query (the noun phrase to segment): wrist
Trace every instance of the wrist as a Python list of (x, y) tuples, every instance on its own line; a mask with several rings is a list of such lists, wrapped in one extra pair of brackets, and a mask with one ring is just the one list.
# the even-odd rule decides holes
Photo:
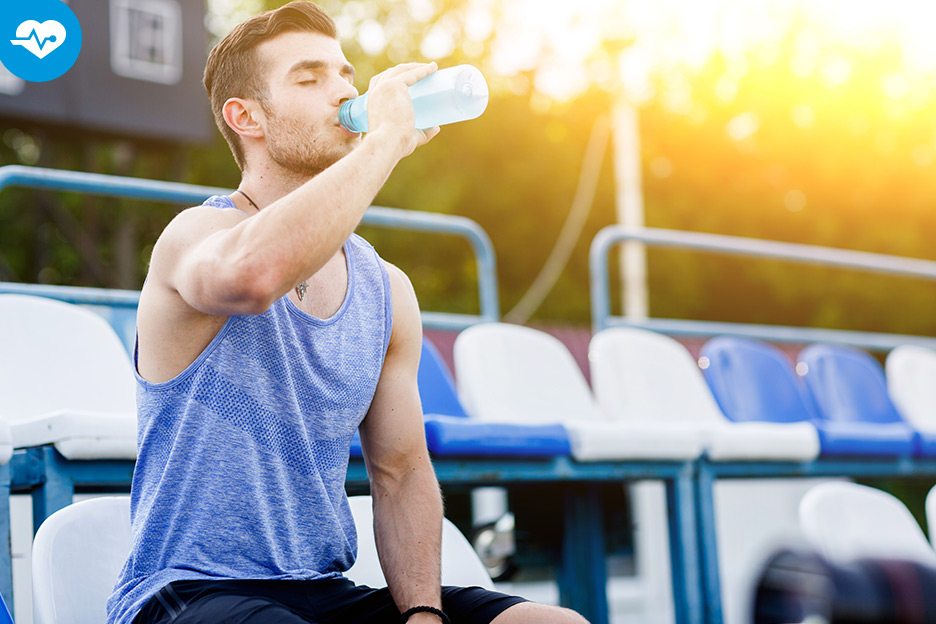
[(442, 622), (442, 624), (450, 624), (450, 620), (441, 609), (422, 605), (414, 607), (405, 611), (401, 615), (400, 622), (410, 624), (434, 624), (437, 622)]
[(364, 143), (373, 146), (373, 148), (379, 151), (384, 152), (391, 156), (394, 161), (397, 162), (412, 153), (413, 147), (410, 143), (412, 138), (411, 135), (405, 135), (393, 131), (393, 129), (383, 126), (366, 134), (364, 138)]

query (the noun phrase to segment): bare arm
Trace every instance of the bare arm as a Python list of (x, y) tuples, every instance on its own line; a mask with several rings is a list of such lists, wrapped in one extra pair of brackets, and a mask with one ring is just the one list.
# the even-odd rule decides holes
[[(361, 437), (374, 504), (375, 535), (380, 561), (392, 596), (401, 613), (414, 606), (424, 605), (441, 608), (440, 581), (441, 553), (442, 499), (426, 446), (423, 420), (417, 385), (417, 375), (422, 339), (421, 321), (415, 295), (407, 277), (395, 267), (389, 267), (393, 291), (394, 311), (393, 331), (385, 363), (371, 409), (361, 426)], [(409, 622), (438, 622), (437, 616), (421, 613), (413, 616)]]
[(176, 293), (192, 308), (205, 314), (217, 316), (262, 312), (300, 281), (317, 272), (337, 251), (355, 229), (367, 208), (398, 162), (437, 133), (438, 129), (415, 131), (412, 107), (406, 88), (433, 71), (435, 64), (406, 64), (387, 70), (370, 81), (369, 116), (373, 118), (372, 129), (357, 149), (297, 189), (268, 206), (250, 220), (197, 210), (176, 220), (166, 231), (154, 251), (153, 264), (160, 264), (161, 281), (168, 290)]

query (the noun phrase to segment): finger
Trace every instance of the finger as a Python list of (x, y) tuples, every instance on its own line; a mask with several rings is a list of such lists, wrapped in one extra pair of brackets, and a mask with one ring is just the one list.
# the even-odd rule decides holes
[(420, 141), (420, 145), (424, 145), (433, 139), (440, 131), (440, 126), (436, 126), (431, 128), (427, 129), (421, 131), (424, 138)]
[(420, 63), (412, 62), (397, 65), (387, 69), (373, 77), (372, 82), (388, 78), (397, 77), (407, 72), (420, 69), (421, 68), (434, 67), (433, 71), (438, 68), (435, 63)]
[(397, 77), (403, 81), (408, 87), (438, 70), (438, 65), (434, 62), (426, 64), (421, 64), (417, 67), (412, 68), (400, 73)]

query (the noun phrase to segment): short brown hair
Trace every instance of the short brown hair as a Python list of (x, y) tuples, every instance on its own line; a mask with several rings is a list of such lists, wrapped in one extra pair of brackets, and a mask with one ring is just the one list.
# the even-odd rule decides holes
[(212, 49), (208, 57), (204, 75), (204, 85), (209, 97), (216, 124), (230, 146), (236, 162), (242, 171), (246, 168), (245, 154), (239, 136), (225, 123), (222, 110), (225, 102), (232, 97), (237, 97), (257, 100), (263, 104), (268, 98), (267, 86), (262, 74), (263, 68), (255, 52), (260, 44), (285, 32), (316, 32), (337, 39), (337, 31), (334, 21), (320, 6), (305, 0), (295, 0), (280, 8), (263, 13), (247, 20), (237, 26)]

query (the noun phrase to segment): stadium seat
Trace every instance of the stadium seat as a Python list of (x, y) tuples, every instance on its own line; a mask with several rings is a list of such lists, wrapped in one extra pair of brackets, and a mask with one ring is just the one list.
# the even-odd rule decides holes
[[(479, 557), (469, 542), (453, 523), (447, 519), (443, 519), (442, 546), (442, 585), (477, 586), (489, 589), (494, 589), (492, 581)], [(373, 521), (372, 500), (370, 496), (356, 496), (349, 499), (358, 534), (358, 554), (355, 564), (344, 574), (358, 584), (374, 587), (385, 587), (386, 583), (379, 562), (373, 532)]]
[(111, 459), (135, 459), (137, 434), (136, 411), (136, 387), (132, 366), (123, 345), (111, 327), (97, 315), (78, 306), (45, 298), (9, 294), (0, 296), (0, 327), (4, 328), (0, 358), (0, 418), (10, 424), (13, 448), (53, 445), (67, 460)]
[[(721, 413), (696, 361), (684, 346), (668, 336), (637, 328), (611, 328), (594, 335), (589, 353), (593, 389), (600, 404), (612, 418), (653, 421), (662, 420), (701, 430), (708, 457), (714, 461), (811, 461), (819, 454), (817, 430), (809, 423), (731, 422)], [(800, 496), (817, 481), (783, 479), (723, 480), (715, 484), (719, 571), (726, 624), (746, 621), (749, 582), (780, 537), (797, 528), (796, 511)], [(671, 595), (665, 497), (661, 483), (641, 482), (631, 485), (632, 512), (635, 522), (635, 554), (638, 574), (654, 597), (647, 602), (646, 621), (664, 621), (657, 614)], [(749, 504), (756, 497), (758, 505)]]
[(925, 501), (925, 511), (927, 526), (927, 532), (929, 536), (930, 543), (936, 547), (936, 486), (933, 486), (927, 494)]
[(34, 624), (81, 624), (106, 621), (106, 602), (131, 547), (130, 515), (129, 496), (95, 498), (73, 504), (54, 513), (41, 525), (35, 536), (32, 553), (33, 614)]
[(850, 347), (816, 344), (805, 348), (799, 355), (800, 366), (805, 365), (803, 378), (820, 416), (826, 423), (826, 436), (832, 436), (841, 432), (854, 439), (856, 432), (865, 432), (868, 440), (854, 447), (855, 454), (894, 455), (908, 455), (922, 448), (918, 433), (905, 422), (890, 399), (882, 367), (870, 354)]
[(633, 328), (612, 328), (596, 334), (592, 340), (589, 355), (594, 392), (603, 410), (615, 420), (647, 422), (667, 422), (699, 430), (703, 438), (707, 456), (714, 461), (758, 460), (811, 461), (819, 455), (819, 442), (815, 428), (807, 422), (776, 423), (751, 421), (743, 422), (729, 421), (722, 413), (703, 377), (698, 365), (686, 348), (672, 338), (650, 331)]
[(500, 323), (487, 323), (473, 326), (463, 331), (456, 340), (454, 353), (459, 394), (468, 413), (485, 422), (517, 424), (560, 424), (568, 430), (573, 456), (580, 461), (628, 459), (686, 460), (698, 457), (702, 448), (700, 433), (672, 423), (614, 421), (602, 411), (595, 400), (581, 370), (565, 346), (553, 336), (531, 328)]
[(723, 413), (734, 422), (763, 421), (784, 423), (810, 422), (815, 426), (819, 435), (821, 455), (841, 456), (846, 455), (877, 455), (892, 456), (910, 454), (913, 448), (912, 434), (908, 439), (904, 431), (893, 432), (874, 423), (829, 420), (820, 414), (802, 380), (794, 371), (791, 363), (784, 353), (772, 345), (747, 338), (723, 336), (708, 341), (702, 348), (702, 355), (707, 361), (704, 375)]
[(911, 513), (899, 499), (883, 491), (852, 483), (835, 482), (819, 485), (807, 492), (800, 505), (800, 525), (806, 539), (819, 549), (830, 561), (844, 563), (863, 558), (888, 558), (913, 560), (925, 565), (936, 566), (936, 554)]
[(438, 456), (508, 456), (521, 457), (570, 455), (569, 433), (559, 424), (524, 423), (520, 424), (485, 422), (473, 418), (469, 418), (458, 396), (454, 380), (440, 354), (428, 339), (424, 339), (422, 357), (419, 369), (419, 387), (426, 423), (427, 442), (431, 452)]
[(892, 350), (888, 355), (885, 362), (886, 380), (888, 392), (896, 407), (907, 422), (920, 433), (920, 449), (923, 455), (936, 455), (936, 351), (916, 345), (903, 345)]
[[(35, 624), (82, 624), (105, 621), (106, 602), (131, 547), (130, 514), (129, 496), (96, 498), (76, 503), (60, 510), (50, 516), (37, 532), (33, 546), (33, 616)], [(442, 552), (442, 583), (453, 585), (476, 585), (491, 589), (493, 585), (482, 564), (466, 539), (447, 518), (443, 523)], [(373, 532), (373, 521), (370, 496), (350, 497), (351, 507), (358, 533), (358, 559), (346, 575), (357, 583), (377, 587), (386, 586), (379, 563)]]
[[(488, 423), (468, 417), (458, 397), (454, 381), (441, 355), (429, 339), (424, 337), (418, 375), (419, 392), (424, 416), (427, 441), (430, 452), (437, 456), (482, 456), (544, 457), (570, 455), (569, 433), (559, 424), (533, 424)], [(351, 455), (357, 457), (362, 456), (359, 436), (356, 432), (352, 442)]]
[(2, 596), (0, 596), (0, 624), (14, 624), (13, 618)]
[(420, 364), (418, 371), (418, 382), (420, 398), (424, 414), (443, 415), (464, 418), (468, 416), (458, 398), (454, 380), (441, 354), (435, 346), (429, 339), (424, 337), (423, 340)]

